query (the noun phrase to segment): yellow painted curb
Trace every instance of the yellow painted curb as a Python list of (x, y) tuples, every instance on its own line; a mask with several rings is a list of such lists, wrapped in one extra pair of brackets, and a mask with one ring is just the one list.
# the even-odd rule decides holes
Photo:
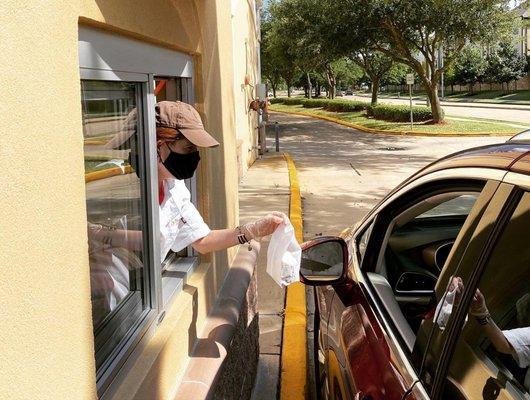
[(407, 131), (385, 130), (379, 130), (352, 123), (332, 117), (317, 115), (296, 111), (281, 111), (271, 108), (269, 109), (273, 112), (305, 116), (326, 121), (332, 122), (368, 133), (399, 136), (410, 136), (433, 137), (467, 137), (490, 136), (495, 136), (504, 137), (514, 135), (509, 133), (501, 133), (483, 132), (467, 133), (449, 132), (445, 133), (423, 132)]
[[(306, 400), (306, 377), (307, 370), (306, 347), (306, 326), (307, 322), (306, 309), (305, 286), (301, 283), (294, 283), (287, 287), (281, 358), (281, 371), (280, 400)], [(290, 185), (290, 198), (289, 217), (294, 228), (296, 237), (299, 243), (303, 243), (303, 233), (302, 210), (300, 188), (294, 161), (288, 153), (283, 153), (288, 166)]]
[(135, 172), (129, 164), (123, 169), (120, 167), (115, 167), (93, 172), (87, 173), (85, 175), (85, 181), (86, 183), (97, 180), (108, 178), (114, 176), (128, 174)]

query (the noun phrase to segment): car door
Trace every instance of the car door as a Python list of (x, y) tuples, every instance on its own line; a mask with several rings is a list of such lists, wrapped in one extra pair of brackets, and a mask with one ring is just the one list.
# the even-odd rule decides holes
[[(433, 374), (437, 371), (432, 387), (433, 399), (530, 399), (530, 276), (530, 249), (528, 238), (530, 227), (530, 191), (504, 182), (495, 194), (452, 278), (461, 280), (462, 293), (458, 302), (454, 304), (448, 316), (438, 315), (434, 320), (431, 341), (433, 360), (424, 364), (424, 372)], [(488, 314), (479, 314), (477, 318), (469, 312), (475, 312), (482, 299)]]
[[(421, 398), (421, 392), (413, 389), (418, 379), (417, 373), (422, 361), (413, 364), (412, 353), (416, 338), (414, 330), (402, 314), (402, 307), (397, 301), (394, 289), (384, 277), (378, 274), (384, 252), (382, 248), (389, 243), (390, 224), (396, 218), (414, 207), (424, 210), (427, 203), (422, 202), (445, 193), (468, 193), (474, 191), (477, 195), (476, 203), (480, 209), (493, 195), (503, 174), (495, 173), (491, 182), (485, 184), (490, 171), (485, 172), (474, 180), (451, 179), (446, 175), (437, 180), (435, 176), (427, 176), (402, 188), (378, 207), (356, 232), (351, 242), (354, 255), (350, 261), (351, 280), (347, 284), (336, 286), (330, 309), (327, 334), (327, 346), (328, 358), (338, 365), (328, 367), (328, 379), (330, 383), (332, 398), (401, 399), (408, 395), (411, 389), (416, 393), (414, 398)], [(465, 247), (465, 231), (474, 227), (468, 220), (480, 218), (480, 212), (472, 205), (473, 212), (462, 219), (454, 236), (455, 243), (452, 249)], [(364, 257), (361, 257), (362, 241), (367, 229), (372, 229)], [(441, 237), (430, 236), (430, 240), (436, 242), (448, 239), (446, 231)], [(427, 293), (413, 293), (422, 303)], [(422, 246), (430, 243), (420, 243), (416, 236), (413, 243)], [(424, 226), (427, 221), (420, 221)]]

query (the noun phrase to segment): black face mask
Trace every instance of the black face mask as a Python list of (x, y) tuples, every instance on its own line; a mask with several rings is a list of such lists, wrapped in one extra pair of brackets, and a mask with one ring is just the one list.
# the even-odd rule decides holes
[(187, 179), (192, 177), (197, 167), (200, 160), (200, 156), (198, 151), (193, 152), (185, 154), (176, 153), (170, 150), (170, 153), (166, 160), (162, 163), (166, 168), (175, 178), (180, 180)]

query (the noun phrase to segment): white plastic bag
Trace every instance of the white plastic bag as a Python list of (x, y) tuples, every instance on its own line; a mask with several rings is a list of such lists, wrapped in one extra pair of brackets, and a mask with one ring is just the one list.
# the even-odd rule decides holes
[(301, 248), (296, 239), (294, 228), (288, 220), (284, 223), (280, 224), (272, 234), (267, 253), (267, 272), (278, 285), (282, 286), (286, 286), (294, 282), (299, 281), (299, 275), (301, 259)]

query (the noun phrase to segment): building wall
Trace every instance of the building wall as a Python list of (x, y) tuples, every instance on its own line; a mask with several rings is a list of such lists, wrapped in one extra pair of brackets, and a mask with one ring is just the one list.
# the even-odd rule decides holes
[[(4, 0), (0, 5), (0, 22), (2, 37), (0, 44), (2, 83), (0, 87), (0, 211), (0, 262), (3, 277), (0, 281), (0, 301), (4, 309), (0, 334), (0, 391), (13, 399), (92, 399), (96, 397), (95, 369), (90, 297), (84, 174), (78, 54), (78, 25), (89, 25), (193, 54), (195, 58), (195, 99), (207, 130), (222, 143), (221, 147), (204, 153), (198, 176), (199, 208), (212, 229), (236, 226), (238, 217), (238, 182), (234, 108), (242, 109), (241, 96), (234, 98), (231, 10), (224, 1), (132, 0), (25, 1)], [(193, 278), (195, 291), (183, 291), (166, 317), (164, 325), (138, 360), (134, 384), (126, 391), (130, 397), (141, 390), (157, 394), (156, 398), (169, 398), (187, 361), (185, 351), (170, 353), (171, 349), (187, 349), (191, 332), (200, 332), (201, 325), (216, 296), (235, 252), (218, 252), (201, 266)], [(238, 134), (241, 139), (245, 134), (242, 129)]]
[[(257, 156), (258, 133), (257, 129), (258, 119), (257, 113), (249, 109), (249, 103), (257, 97), (256, 86), (260, 81), (258, 62), (259, 52), (258, 28), (259, 24), (259, 16), (256, 11), (256, 0), (231, 0), (231, 12), (233, 47), (234, 89), (235, 128), (237, 144), (238, 158), (240, 162), (239, 178), (241, 178), (248, 168), (254, 161)], [(253, 133), (248, 134), (249, 130)]]

